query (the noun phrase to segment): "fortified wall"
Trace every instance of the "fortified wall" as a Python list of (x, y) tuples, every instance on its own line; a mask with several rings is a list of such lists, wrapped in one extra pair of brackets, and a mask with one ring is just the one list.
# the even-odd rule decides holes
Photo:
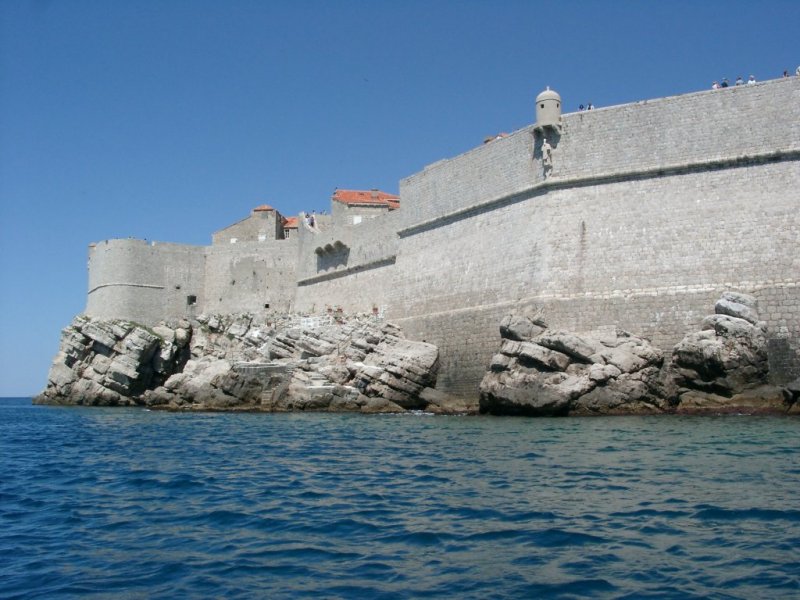
[(400, 325), (410, 337), (438, 344), (441, 354), (440, 389), (471, 397), (499, 341), (498, 323), (509, 311), (538, 310), (551, 327), (587, 332), (615, 326), (649, 338), (666, 350), (698, 325), (724, 289), (754, 294), (769, 325), (771, 370), (778, 382), (800, 375), (800, 101), (800, 77), (756, 84), (671, 97), (559, 116), (555, 128), (532, 125), (452, 159), (440, 161), (400, 182), (400, 210), (378, 211), (338, 206), (313, 228), (300, 226), (293, 237), (231, 244), (218, 239), (208, 249), (173, 245), (139, 246), (137, 241), (115, 240), (96, 245), (91, 253), (88, 313), (100, 316), (142, 315), (143, 322), (187, 312), (185, 291), (195, 289), (197, 311), (273, 309), (318, 312), (334, 304), (349, 312), (377, 310)]
[(86, 314), (101, 318), (121, 318), (152, 326), (162, 320), (193, 317), (203, 312), (231, 313), (235, 312), (290, 311), (295, 293), (298, 244), (296, 224), (271, 207), (264, 205), (255, 208), (249, 217), (214, 233), (212, 246), (203, 247), (130, 239), (109, 240), (89, 245), (89, 285)]

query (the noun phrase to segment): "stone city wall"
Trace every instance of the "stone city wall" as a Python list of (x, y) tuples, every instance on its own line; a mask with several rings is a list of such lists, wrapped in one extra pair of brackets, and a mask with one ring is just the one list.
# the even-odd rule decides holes
[[(646, 176), (650, 170), (667, 172), (678, 167), (689, 165), (715, 167), (714, 161), (726, 161), (800, 149), (800, 123), (797, 118), (800, 95), (800, 82), (796, 77), (749, 85), (658, 99), (564, 115), (561, 134), (546, 133), (553, 150), (553, 179), (578, 179), (584, 185), (596, 185), (605, 178), (624, 174)], [(534, 139), (532, 125), (451, 159), (440, 161), (399, 182), (404, 227), (418, 226), (459, 211), (468, 211), (485, 203), (530, 191), (531, 187), (543, 182), (541, 159), (541, 136)]]
[(279, 311), (290, 311), (296, 286), (296, 270), (298, 246), (296, 238), (256, 242), (241, 242), (208, 247), (206, 261), (206, 291), (203, 312), (216, 313)]
[(296, 309), (300, 311), (321, 310), (328, 306), (340, 306), (349, 312), (371, 312), (376, 306), (382, 311), (391, 301), (393, 282), (393, 267), (398, 250), (397, 229), (400, 217), (399, 211), (385, 212), (378, 216), (365, 220), (360, 224), (334, 227), (316, 234), (307, 230), (302, 230), (298, 269), (298, 283), (295, 302)]
[(205, 283), (205, 247), (155, 242), (133, 239), (105, 240), (89, 247), (89, 287), (87, 298), (86, 315), (99, 318), (120, 318), (151, 326), (162, 319), (179, 318), (193, 315), (195, 310), (203, 304)]
[(800, 77), (563, 115), (562, 131), (544, 131), (552, 148), (553, 171), (544, 178), (541, 156), (542, 134), (530, 126), (449, 160), (440, 161), (401, 182), (401, 209), (355, 225), (332, 224), (332, 217), (319, 217), (316, 233), (301, 225), (291, 242), (218, 244), (207, 250), (182, 246), (168, 251), (127, 239), (108, 242), (92, 250), (88, 311), (95, 316), (143, 315), (142, 322), (186, 310), (186, 286), (197, 288), (198, 310), (233, 312), (263, 308), (321, 312), (333, 305), (350, 312), (368, 312), (378, 306), (411, 337), (437, 344), (441, 350), (440, 389), (468, 396), (477, 394), (478, 383), (499, 340), (498, 325), (503, 315), (523, 309), (540, 310), (551, 327), (582, 331), (619, 327), (649, 338), (668, 349), (710, 313), (721, 292), (728, 289), (755, 294), (770, 329), (770, 359), (775, 377), (784, 380), (800, 374), (800, 260), (796, 251), (800, 238)]
[(777, 377), (797, 375), (800, 328), (800, 263), (794, 250), (800, 241), (799, 203), (800, 81), (786, 80), (726, 91), (701, 93), (565, 116), (561, 138), (552, 138), (554, 167), (552, 179), (543, 181), (540, 161), (529, 158), (536, 144), (529, 128), (448, 161), (441, 161), (401, 183), (404, 218), (396, 267), (395, 297), (388, 314), (411, 336), (439, 345), (443, 353), (439, 387), (468, 395), (473, 392), (499, 339), (497, 325), (504, 314), (527, 307), (540, 307), (552, 327), (583, 331), (603, 326), (618, 326), (649, 337), (664, 348), (673, 344), (710, 312), (721, 290), (732, 289), (756, 294), (769, 326)]

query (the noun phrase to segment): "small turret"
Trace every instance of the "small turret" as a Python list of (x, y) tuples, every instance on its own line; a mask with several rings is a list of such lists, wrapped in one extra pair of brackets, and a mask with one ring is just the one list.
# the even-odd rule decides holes
[(536, 97), (536, 122), (534, 126), (536, 130), (542, 131), (546, 128), (550, 127), (560, 130), (561, 126), (561, 98), (559, 94), (548, 87)]

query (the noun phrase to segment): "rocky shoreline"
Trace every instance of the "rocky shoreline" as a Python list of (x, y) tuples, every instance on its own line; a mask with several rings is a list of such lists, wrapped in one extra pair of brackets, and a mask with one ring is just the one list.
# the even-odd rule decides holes
[(715, 312), (702, 321), (700, 331), (690, 333), (667, 355), (644, 338), (619, 330), (584, 335), (550, 330), (540, 315), (509, 315), (500, 325), (502, 344), (480, 386), (480, 412), (489, 414), (539, 416), (652, 414), (800, 414), (800, 380), (786, 386), (769, 385), (768, 374), (766, 324), (759, 320), (755, 297), (727, 291), (715, 304)]
[(759, 320), (754, 297), (727, 291), (715, 306), (715, 313), (703, 319), (699, 331), (690, 333), (667, 354), (646, 339), (614, 328), (588, 334), (550, 330), (540, 314), (508, 315), (500, 324), (501, 345), (480, 385), (480, 399), (470, 402), (435, 390), (439, 359), (437, 346), (406, 339), (398, 327), (369, 315), (312, 318), (295, 315), (201, 315), (196, 319), (162, 323), (152, 328), (120, 320), (99, 320), (79, 315), (62, 333), (60, 350), (51, 367), (46, 388), (33, 402), (41, 404), (112, 406), (137, 406), (170, 411), (209, 411), (402, 413), (413, 410), (436, 414), (477, 414), (537, 416), (568, 416), (654, 414), (800, 414), (800, 380), (786, 386), (770, 386), (765, 323)]
[(257, 318), (250, 314), (201, 316), (194, 322), (183, 320), (148, 328), (130, 322), (96, 320), (80, 315), (62, 333), (61, 345), (50, 371), (46, 390), (33, 400), (38, 404), (117, 406), (141, 406), (153, 409), (181, 411), (248, 411), (271, 412), (310, 411), (380, 413), (423, 411), (438, 414), (469, 414), (477, 411), (477, 406), (434, 390), (438, 368), (438, 350), (434, 345), (405, 339), (398, 327), (366, 315), (350, 318), (311, 319), (285, 315)]

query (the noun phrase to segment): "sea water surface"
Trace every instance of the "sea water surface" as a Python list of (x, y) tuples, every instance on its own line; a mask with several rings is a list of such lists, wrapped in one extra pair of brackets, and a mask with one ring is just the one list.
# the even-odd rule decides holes
[(0, 597), (5, 598), (671, 598), (800, 598), (800, 419), (767, 417), (639, 417), (550, 419), (312, 414), (179, 414), (130, 409), (31, 407), (29, 399), (0, 400)]

